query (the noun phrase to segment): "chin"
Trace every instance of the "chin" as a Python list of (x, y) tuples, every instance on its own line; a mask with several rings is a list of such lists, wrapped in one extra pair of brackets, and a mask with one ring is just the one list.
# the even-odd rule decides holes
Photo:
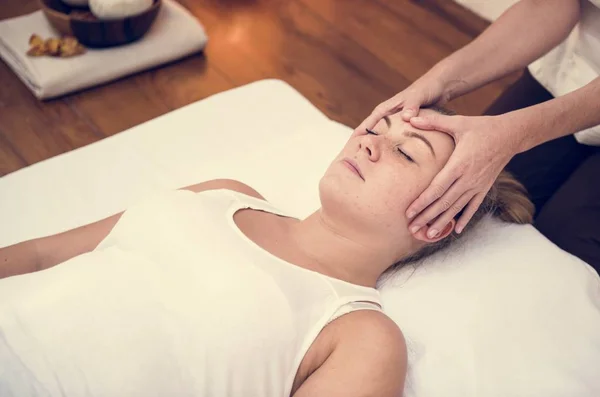
[(364, 218), (368, 211), (365, 211), (366, 206), (363, 201), (362, 192), (359, 185), (345, 175), (336, 173), (333, 173), (324, 175), (319, 182), (319, 195), (321, 207), (327, 214), (338, 217), (340, 216), (347, 220), (353, 219), (360, 222), (364, 222)]
[(343, 206), (350, 205), (352, 197), (356, 202), (356, 194), (352, 194), (351, 190), (349, 189), (348, 184), (341, 175), (326, 174), (320, 179), (318, 187), (319, 189), (319, 195), (322, 206), (330, 207), (333, 206)]

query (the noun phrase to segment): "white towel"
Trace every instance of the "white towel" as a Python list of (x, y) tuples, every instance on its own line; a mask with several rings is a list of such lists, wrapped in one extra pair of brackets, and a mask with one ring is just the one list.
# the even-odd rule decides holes
[(41, 10), (16, 18), (0, 21), (0, 55), (18, 76), (40, 100), (59, 96), (110, 81), (136, 72), (178, 59), (204, 49), (208, 38), (203, 27), (185, 8), (171, 0), (164, 0), (161, 9), (154, 23), (148, 32), (136, 42), (121, 46), (102, 49), (88, 49), (84, 55), (69, 58), (39, 57), (30, 57), (26, 53), (29, 48), (29, 38), (34, 32), (43, 38), (60, 37), (59, 33), (50, 25)]

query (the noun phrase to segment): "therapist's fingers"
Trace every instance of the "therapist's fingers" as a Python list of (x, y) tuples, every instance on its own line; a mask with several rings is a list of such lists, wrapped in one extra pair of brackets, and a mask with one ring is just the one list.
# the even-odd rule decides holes
[(447, 209), (447, 210), (440, 214), (433, 224), (428, 227), (427, 234), (430, 238), (434, 237), (450, 223), (455, 218), (457, 214), (465, 208), (473, 198), (476, 195), (471, 191), (467, 191)]
[(385, 116), (388, 116), (395, 113), (400, 109), (401, 109), (404, 103), (403, 98), (397, 95), (379, 104), (375, 108), (367, 118), (355, 129), (354, 134), (358, 134), (358, 135), (366, 133), (366, 129), (373, 129), (376, 124)]
[(419, 112), (422, 102), (419, 98), (413, 97), (408, 97), (404, 102), (402, 109), (401, 117), (405, 122), (409, 122), (412, 118), (418, 116)]
[[(448, 190), (461, 176), (460, 168), (453, 167), (453, 156), (448, 161), (448, 162), (441, 171), (437, 174), (429, 185), (407, 209), (406, 216), (411, 220), (443, 196)], [(457, 192), (451, 197), (447, 196), (441, 206), (449, 207), (452, 204), (461, 196), (464, 191), (460, 192), (455, 187), (454, 191)], [(422, 226), (433, 219), (433, 217), (426, 217), (425, 222), (419, 222), (419, 226)], [(443, 211), (439, 211), (436, 216)]]
[(411, 118), (410, 123), (416, 128), (423, 130), (434, 130), (447, 133), (456, 139), (456, 133), (463, 130), (462, 126), (463, 118), (462, 116), (453, 116), (443, 115), (436, 112)]
[[(461, 210), (466, 203), (459, 207), (459, 199), (467, 192), (458, 179), (450, 186), (445, 188), (435, 182), (421, 194), (429, 199), (435, 196), (439, 196), (431, 202), (432, 203), (423, 210), (419, 212), (417, 216), (410, 222), (409, 229), (413, 234), (423, 227), (438, 217), (446, 219), (439, 215), (449, 212), (455, 215)], [(440, 227), (435, 230), (430, 226), (429, 233), (437, 234), (434, 232), (442, 229)], [(433, 196), (430, 196), (427, 190), (433, 188)], [(448, 223), (452, 217), (445, 222)]]
[(466, 208), (457, 222), (455, 227), (455, 231), (460, 234), (464, 229), (473, 216), (475, 214), (485, 198), (487, 193), (483, 194), (484, 193), (479, 193), (474, 196), (469, 203)]

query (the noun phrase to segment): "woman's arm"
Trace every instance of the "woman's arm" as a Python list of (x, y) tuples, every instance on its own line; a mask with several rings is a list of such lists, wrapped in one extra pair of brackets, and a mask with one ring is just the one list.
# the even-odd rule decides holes
[(0, 279), (19, 274), (29, 273), (38, 270), (38, 256), (34, 241), (26, 241), (0, 249)]
[(521, 0), (505, 12), (472, 42), (441, 61), (426, 74), (443, 82), (446, 90), (445, 98), (452, 99), (482, 86), (515, 71), (523, 68), (549, 51), (566, 38), (580, 18), (580, 0)]
[[(506, 116), (508, 125), (514, 125), (514, 131), (513, 136), (508, 138), (513, 140), (518, 152), (523, 152), (545, 142), (567, 135), (573, 134), (600, 124), (600, 76), (587, 85), (567, 94), (539, 104), (507, 113), (500, 116)], [(508, 135), (512, 130), (503, 132)]]
[[(67, 231), (62, 233), (30, 240), (0, 249), (0, 279), (12, 276), (29, 273), (49, 268), (66, 261), (76, 256), (92, 251), (110, 232), (121, 217), (122, 212), (105, 219)], [(250, 187), (238, 181), (225, 179), (217, 179), (185, 187), (182, 189), (198, 192), (223, 188), (241, 192), (258, 198), (265, 199), (260, 194)]]
[(472, 42), (440, 61), (426, 73), (405, 89), (377, 106), (372, 112), (355, 130), (355, 134), (365, 134), (367, 129), (371, 129), (385, 116), (402, 110), (402, 118), (407, 122), (419, 113), (420, 108), (427, 105), (441, 105), (455, 98), (515, 71), (523, 68), (546, 53), (566, 38), (580, 18), (580, 7), (579, 0), (521, 0), (510, 8)]
[(120, 218), (121, 214), (117, 214), (108, 218), (61, 233), (49, 236), (33, 239), (0, 249), (0, 279), (7, 277), (39, 271), (56, 265), (76, 256), (93, 250), (109, 233)]
[(360, 311), (343, 316), (336, 321), (343, 332), (332, 352), (322, 365), (308, 377), (293, 395), (295, 397), (360, 397), (366, 396), (389, 397), (400, 397), (403, 392), (407, 366), (407, 356), (404, 338), (398, 326), (390, 319), (382, 313), (374, 311)]

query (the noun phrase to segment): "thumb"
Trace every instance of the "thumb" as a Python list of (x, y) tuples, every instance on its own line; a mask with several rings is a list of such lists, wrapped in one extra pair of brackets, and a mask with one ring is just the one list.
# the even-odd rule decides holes
[(418, 98), (410, 98), (405, 101), (402, 112), (401, 116), (404, 121), (408, 122), (411, 118), (415, 117), (419, 114), (419, 110), (423, 102)]
[(372, 129), (384, 116), (388, 116), (394, 113), (402, 107), (403, 103), (402, 99), (397, 95), (380, 104), (379, 104), (365, 120), (355, 129), (354, 134), (362, 134), (367, 129)]
[(419, 129), (426, 130), (436, 130), (442, 132), (448, 133), (454, 137), (459, 119), (460, 116), (453, 116), (443, 115), (436, 112), (435, 113), (431, 112), (430, 114), (424, 115), (422, 114), (421, 116), (412, 118), (410, 120), (411, 125)]
[(380, 112), (376, 111), (373, 111), (359, 126), (355, 128), (354, 133), (356, 135), (360, 135), (364, 133), (365, 133), (366, 129), (373, 129), (376, 124), (385, 116), (385, 113)]

